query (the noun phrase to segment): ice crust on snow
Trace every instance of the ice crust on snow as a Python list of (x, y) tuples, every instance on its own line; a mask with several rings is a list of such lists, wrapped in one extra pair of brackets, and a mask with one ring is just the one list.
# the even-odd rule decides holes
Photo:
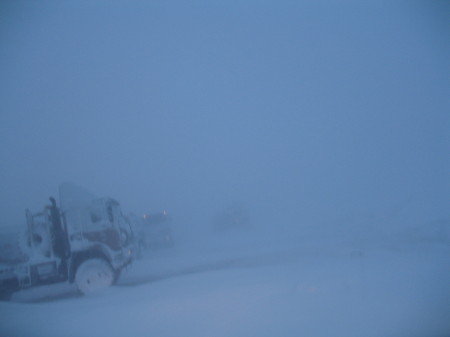
[[(0, 335), (15, 336), (31, 335), (54, 336), (193, 336), (310, 336), (383, 337), (446, 336), (450, 330), (448, 315), (450, 272), (448, 267), (450, 252), (448, 245), (438, 244), (400, 244), (394, 249), (374, 244), (355, 254), (354, 247), (329, 241), (314, 244), (307, 241), (278, 245), (271, 240), (247, 246), (242, 238), (233, 242), (220, 240), (197, 249), (181, 246), (172, 250), (148, 253), (123, 275), (117, 286), (92, 297), (78, 297), (69, 283), (16, 293), (12, 303), (0, 302)], [(27, 317), (27, 325), (22, 324), (22, 317)]]

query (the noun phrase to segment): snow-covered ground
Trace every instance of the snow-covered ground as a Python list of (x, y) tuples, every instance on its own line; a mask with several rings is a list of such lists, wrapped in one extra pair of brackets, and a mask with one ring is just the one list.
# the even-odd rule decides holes
[(131, 269), (125, 272), (118, 285), (91, 297), (79, 297), (72, 286), (66, 284), (36, 288), (16, 293), (11, 302), (0, 302), (0, 336), (77, 336), (131, 336), (186, 337), (274, 336), (417, 337), (450, 337), (450, 249), (449, 244), (410, 242), (395, 246), (376, 244), (360, 247), (323, 240), (291, 240), (290, 244), (277, 240), (255, 241), (250, 244), (244, 241), (216, 241), (197, 247), (181, 245), (171, 250), (150, 253), (135, 262)]

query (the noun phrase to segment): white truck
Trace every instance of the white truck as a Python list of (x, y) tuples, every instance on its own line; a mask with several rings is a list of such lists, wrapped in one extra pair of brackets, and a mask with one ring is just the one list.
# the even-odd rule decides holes
[(137, 251), (137, 256), (144, 252), (143, 251), (148, 250), (155, 251), (172, 247), (174, 246), (174, 240), (171, 228), (171, 218), (166, 210), (155, 213), (148, 213), (141, 217), (139, 217), (131, 213), (126, 216), (126, 218), (132, 229), (134, 243)]
[(45, 284), (64, 282), (75, 283), (81, 293), (88, 294), (111, 285), (117, 280), (123, 268), (130, 264), (133, 256), (132, 233), (128, 224), (124, 219), (121, 212), (119, 203), (111, 198), (89, 199), (85, 202), (65, 203), (65, 207), (58, 207), (54, 198), (50, 198), (50, 205), (46, 206), (42, 212), (34, 214), (26, 210), (27, 227), (19, 240), (19, 244), (28, 257), (27, 261), (17, 264), (0, 264), (0, 298), (7, 298), (14, 292), (20, 289)]

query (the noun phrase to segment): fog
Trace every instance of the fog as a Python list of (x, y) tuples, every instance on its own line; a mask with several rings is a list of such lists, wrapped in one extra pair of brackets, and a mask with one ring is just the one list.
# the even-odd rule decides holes
[(219, 1), (214, 3), (203, 1), (89, 1), (61, 2), (2, 1), (0, 11), (0, 231), (12, 231), (25, 225), (24, 209), (40, 210), (51, 196), (58, 196), (58, 185), (63, 182), (74, 182), (98, 195), (116, 198), (124, 211), (139, 214), (168, 210), (173, 220), (174, 234), (180, 244), (202, 244), (206, 237), (231, 238), (244, 235), (216, 230), (217, 220), (233, 206), (245, 213), (247, 229), (239, 229), (255, 242), (275, 237), (295, 239), (307, 233), (315, 238), (344, 235), (377, 239), (435, 223), (449, 223), (449, 73), (449, 4), (444, 1), (293, 1)]
[(200, 223), (230, 203), (237, 202), (244, 204), (257, 222), (281, 222), (296, 226), (306, 223), (318, 223), (352, 215), (385, 217), (403, 208), (416, 212), (422, 220), (443, 215), (448, 204), (448, 32), (443, 3), (408, 2), (359, 4), (355, 2), (283, 3), (170, 3), (150, 2), (37, 3), (3, 2), (1, 30), (1, 197), (0, 204), (5, 226), (22, 222), (24, 207), (41, 208), (48, 196), (57, 194), (57, 185), (64, 181), (76, 182), (98, 194), (114, 196), (128, 209), (140, 214), (152, 209), (166, 208), (194, 223)]

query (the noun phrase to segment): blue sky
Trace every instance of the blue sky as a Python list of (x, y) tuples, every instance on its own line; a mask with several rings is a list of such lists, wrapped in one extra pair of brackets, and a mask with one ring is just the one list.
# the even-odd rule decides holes
[(282, 220), (288, 224), (319, 223), (354, 214), (384, 216), (398, 209), (415, 210), (410, 220), (420, 221), (448, 216), (449, 186), (449, 33), (448, 6), (445, 2), (409, 1), (297, 1), (219, 1), (215, 2), (111, 1), (4, 1), (0, 9), (0, 206), (4, 226), (24, 222), (23, 210), (27, 207), (39, 210), (62, 181), (76, 182), (98, 194), (116, 197), (127, 210), (139, 213), (166, 208), (173, 211), (181, 221), (202, 222), (231, 203), (241, 202), (257, 222)]

